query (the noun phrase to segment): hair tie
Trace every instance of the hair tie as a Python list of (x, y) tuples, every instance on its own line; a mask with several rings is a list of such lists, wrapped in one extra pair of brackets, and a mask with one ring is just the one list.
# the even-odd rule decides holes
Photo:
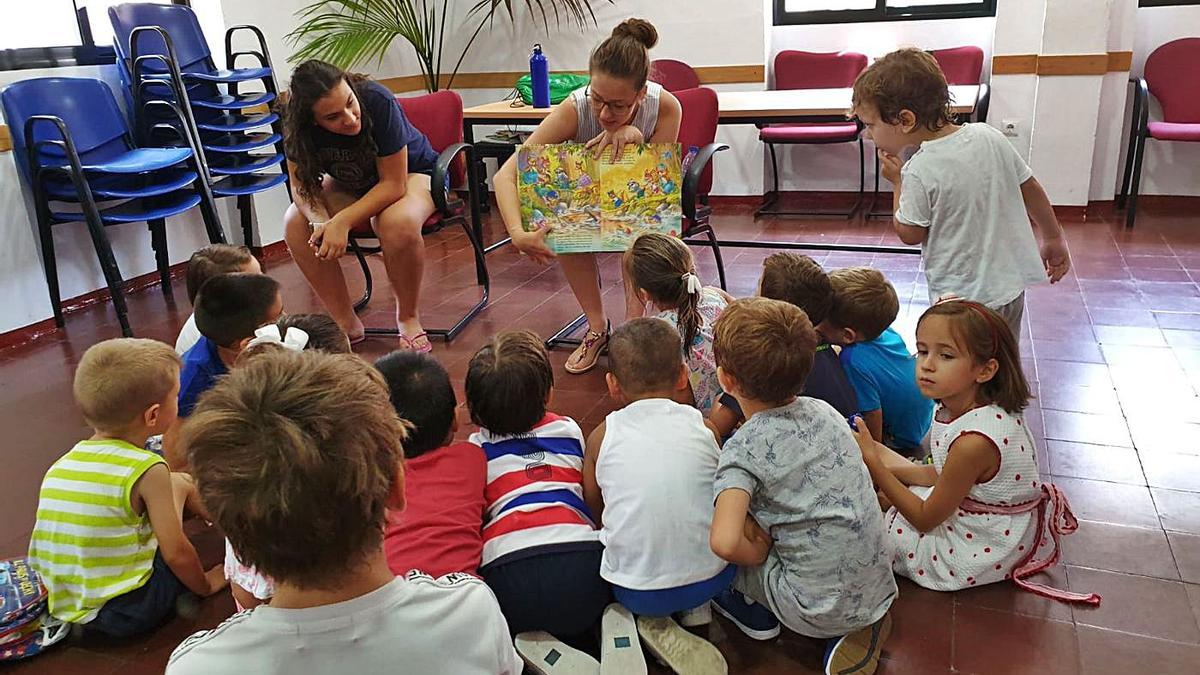
[(275, 344), (290, 350), (299, 352), (305, 348), (309, 341), (309, 336), (307, 332), (297, 327), (289, 327), (282, 337), (277, 325), (269, 324), (256, 329), (255, 336), (248, 344), (246, 348), (264, 344)]
[(682, 279), (686, 287), (688, 294), (699, 294), (702, 290), (702, 285), (699, 278), (696, 274), (689, 272), (682, 274)]

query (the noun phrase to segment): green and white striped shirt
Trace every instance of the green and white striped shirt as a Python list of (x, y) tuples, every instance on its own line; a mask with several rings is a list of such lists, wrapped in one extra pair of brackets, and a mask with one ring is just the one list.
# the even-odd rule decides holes
[(140, 477), (154, 465), (165, 462), (160, 456), (120, 440), (86, 440), (80, 442), (50, 467), (42, 483), (35, 525), (30, 544), (29, 559), (48, 589), (51, 614), (62, 621), (84, 623), (93, 619), (106, 601), (140, 587), (149, 579), (158, 545), (146, 514), (137, 514), (132, 507), (132, 489)]

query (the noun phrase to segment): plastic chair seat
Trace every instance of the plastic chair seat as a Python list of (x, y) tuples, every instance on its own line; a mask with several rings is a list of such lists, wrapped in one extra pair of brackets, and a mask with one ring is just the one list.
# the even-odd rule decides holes
[(180, 163), (192, 157), (192, 151), (188, 148), (137, 148), (122, 153), (116, 157), (105, 162), (87, 164), (83, 164), (84, 171), (102, 173), (129, 174), (148, 172), (167, 168)]
[(1157, 140), (1170, 141), (1200, 142), (1200, 123), (1148, 122), (1147, 129), (1150, 137)]
[(240, 196), (253, 194), (267, 190), (286, 181), (288, 177), (285, 173), (273, 174), (252, 174), (247, 174), (230, 176), (215, 182), (212, 186), (213, 195), (217, 197)]
[(279, 115), (272, 113), (260, 115), (223, 115), (207, 121), (197, 120), (197, 126), (201, 131), (226, 133), (245, 131), (272, 124), (279, 119)]
[(227, 134), (206, 138), (201, 141), (206, 152), (227, 153), (243, 153), (273, 145), (282, 140), (282, 136), (278, 134)]
[(184, 80), (197, 80), (206, 82), (221, 83), (239, 82), (262, 79), (272, 75), (272, 69), (265, 67), (245, 68), (232, 70), (224, 69), (218, 69), (214, 71), (200, 72), (182, 72)]
[(234, 96), (230, 95), (220, 95), (208, 98), (191, 98), (190, 100), (193, 106), (219, 110), (239, 110), (269, 103), (276, 98), (276, 94), (269, 92), (258, 92)]
[(852, 141), (858, 138), (859, 131), (858, 126), (852, 122), (845, 123), (818, 123), (773, 125), (765, 127), (760, 130), (760, 140), (769, 143), (791, 143), (795, 144)]
[[(128, 199), (157, 196), (180, 190), (194, 183), (198, 176), (194, 170), (180, 169), (153, 175), (122, 176), (112, 175), (98, 176), (89, 180), (89, 186), (94, 197), (101, 199)], [(49, 197), (59, 201), (78, 201), (78, 195), (70, 179), (56, 178), (46, 180), (44, 186)]]
[(285, 159), (282, 153), (266, 156), (260, 156), (240, 154), (231, 154), (217, 155), (211, 158), (209, 166), (210, 173), (214, 175), (242, 175), (249, 174), (281, 164)]
[[(151, 205), (142, 200), (131, 200), (115, 206), (99, 210), (102, 222), (107, 225), (130, 222), (139, 222), (165, 218), (183, 213), (200, 205), (201, 197), (193, 192), (177, 192), (169, 198), (159, 197)], [(57, 222), (83, 222), (86, 217), (83, 213), (69, 212), (51, 212), (51, 218)]]

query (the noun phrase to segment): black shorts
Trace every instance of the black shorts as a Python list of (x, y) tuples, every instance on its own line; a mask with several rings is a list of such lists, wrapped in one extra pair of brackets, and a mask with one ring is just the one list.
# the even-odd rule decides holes
[(528, 631), (547, 631), (562, 640), (585, 634), (597, 624), (605, 608), (611, 601), (611, 588), (599, 575), (603, 547), (597, 542), (582, 550), (573, 546), (566, 550), (547, 552), (485, 567), (479, 571), (496, 596), (512, 634)]
[(112, 637), (120, 638), (146, 633), (158, 627), (175, 613), (178, 599), (189, 591), (185, 585), (177, 578), (164, 561), (160, 552), (156, 552), (153, 562), (152, 573), (143, 586), (111, 599), (104, 604), (95, 618), (85, 624), (86, 629), (100, 632)]

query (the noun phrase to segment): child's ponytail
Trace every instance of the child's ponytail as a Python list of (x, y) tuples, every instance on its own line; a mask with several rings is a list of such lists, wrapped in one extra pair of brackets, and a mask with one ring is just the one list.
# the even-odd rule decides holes
[(927, 309), (921, 316), (918, 325), (930, 316), (942, 316), (947, 318), (951, 325), (951, 330), (976, 363), (982, 363), (994, 358), (997, 363), (997, 371), (993, 377), (980, 385), (980, 393), (990, 402), (998, 405), (1010, 413), (1018, 413), (1028, 406), (1032, 393), (1022, 368), (1016, 339), (1004, 319), (993, 310), (977, 302), (961, 300), (942, 301)]
[(678, 329), (682, 339), (682, 348), (685, 359), (690, 353), (690, 347), (699, 332), (701, 319), (698, 309), (702, 293), (702, 285), (696, 273), (691, 252), (683, 242), (674, 237), (656, 233), (647, 233), (638, 237), (628, 250), (625, 260), (625, 271), (633, 286), (646, 292), (655, 303), (662, 307), (669, 307), (676, 311)]

